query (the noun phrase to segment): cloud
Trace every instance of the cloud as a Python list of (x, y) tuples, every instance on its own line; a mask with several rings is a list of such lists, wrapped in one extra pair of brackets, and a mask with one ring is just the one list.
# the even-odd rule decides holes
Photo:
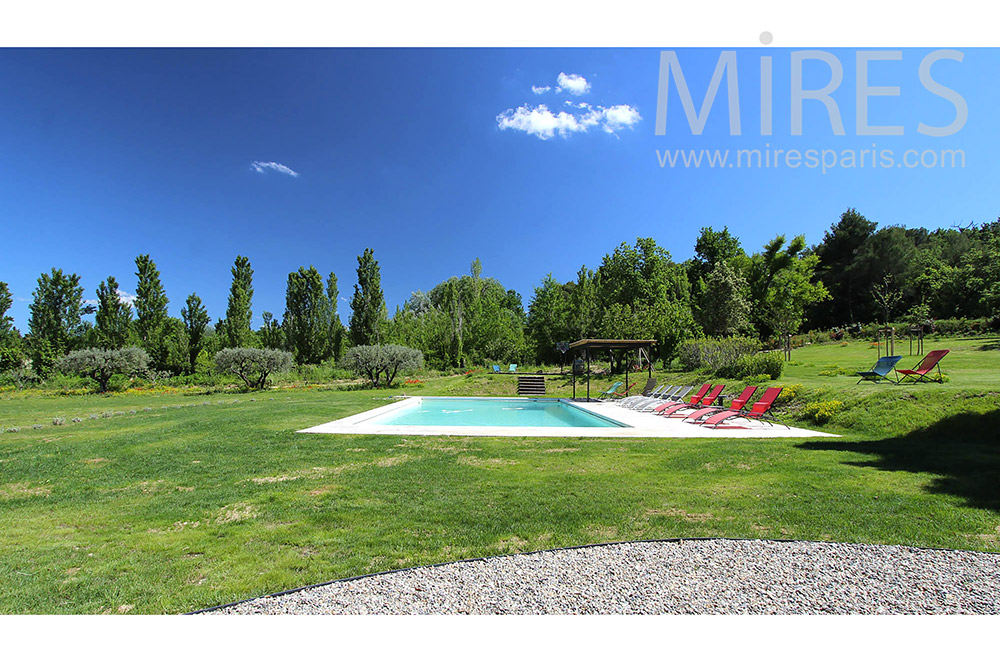
[(549, 91), (552, 89), (550, 86), (538, 86), (532, 85), (531, 89), (534, 94), (539, 95)]
[(623, 128), (632, 128), (641, 118), (639, 111), (625, 103), (607, 108), (585, 104), (571, 105), (575, 111), (565, 111), (553, 112), (544, 104), (533, 106), (526, 104), (514, 109), (509, 109), (498, 115), (496, 119), (500, 130), (511, 129), (533, 135), (543, 140), (548, 140), (556, 135), (565, 138), (575, 133), (585, 133), (592, 127), (599, 126), (605, 133), (614, 134)]
[(120, 302), (124, 303), (131, 307), (134, 307), (134, 303), (137, 297), (136, 295), (127, 293), (126, 291), (120, 289), (116, 289)]
[(298, 177), (300, 174), (283, 164), (272, 161), (270, 162), (255, 161), (250, 164), (251, 169), (258, 173), (265, 173), (265, 169), (271, 169), (286, 175), (294, 177)]
[[(130, 307), (134, 307), (134, 303), (138, 296), (129, 293), (119, 288), (116, 291), (120, 302), (125, 304)], [(100, 304), (99, 300), (84, 299), (83, 303), (87, 305), (97, 306)]]
[(590, 83), (582, 76), (575, 74), (567, 74), (561, 72), (557, 78), (557, 91), (565, 91), (575, 96), (579, 96), (590, 91), (591, 87)]

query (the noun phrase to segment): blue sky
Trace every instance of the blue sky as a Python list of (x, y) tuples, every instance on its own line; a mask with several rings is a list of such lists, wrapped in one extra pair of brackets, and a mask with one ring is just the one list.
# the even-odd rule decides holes
[[(125, 292), (135, 293), (134, 257), (149, 252), (158, 264), (175, 316), (189, 292), (198, 291), (214, 321), (224, 313), (234, 256), (249, 255), (255, 272), (254, 326), (265, 309), (282, 316), (286, 275), (303, 264), (338, 274), (342, 297), (349, 299), (355, 280), (356, 256), (369, 246), (375, 250), (390, 311), (417, 289), (426, 289), (482, 259), (484, 273), (521, 292), (526, 305), (546, 272), (569, 281), (582, 263), (593, 267), (620, 242), (651, 235), (678, 260), (689, 258), (699, 227), (727, 225), (753, 251), (777, 233), (800, 234), (813, 244), (850, 205), (881, 224), (936, 227), (998, 218), (1000, 127), (994, 117), (1000, 96), (995, 80), (1000, 50), (963, 49), (964, 62), (942, 60), (932, 67), (933, 79), (962, 95), (968, 106), (968, 122), (956, 134), (938, 139), (917, 134), (917, 123), (944, 126), (955, 118), (955, 106), (920, 85), (917, 66), (932, 49), (903, 49), (902, 60), (870, 63), (869, 85), (900, 86), (900, 96), (869, 99), (869, 124), (903, 125), (904, 136), (855, 136), (855, 50), (829, 49), (843, 65), (844, 81), (834, 93), (848, 135), (835, 136), (822, 103), (805, 101), (802, 136), (789, 135), (789, 49), (737, 50), (742, 136), (730, 136), (724, 81), (702, 134), (693, 136), (671, 87), (666, 136), (654, 136), (660, 51), (651, 49), (367, 50), (0, 50), (0, 279), (12, 286), (15, 324), (26, 332), (30, 294), (40, 273), (54, 266), (81, 275), (88, 299), (105, 276), (114, 275)], [(656, 149), (864, 149), (874, 143), (878, 149), (965, 150), (965, 168), (832, 168), (660, 168)], [(697, 108), (719, 57), (719, 49), (676, 50)], [(774, 135), (759, 135), (760, 55), (773, 57)], [(831, 75), (826, 64), (812, 60), (804, 68), (804, 88), (821, 88)], [(542, 103), (571, 130), (546, 137)], [(342, 300), (340, 314), (346, 323), (350, 308)]]

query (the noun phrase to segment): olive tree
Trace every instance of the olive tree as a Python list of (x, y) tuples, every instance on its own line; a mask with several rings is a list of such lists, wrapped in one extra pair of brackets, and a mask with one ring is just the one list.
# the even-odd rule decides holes
[(356, 373), (369, 379), (374, 387), (390, 386), (399, 372), (419, 369), (423, 364), (423, 354), (419, 350), (399, 345), (358, 345), (350, 348), (345, 355), (344, 364)]
[(286, 372), (292, 368), (292, 354), (282, 350), (242, 347), (234, 347), (221, 350), (215, 356), (215, 367), (220, 372), (238, 376), (245, 384), (248, 389), (263, 389), (269, 376), (274, 373)]
[(116, 374), (135, 376), (146, 371), (150, 356), (142, 349), (137, 347), (126, 347), (121, 349), (114, 350), (91, 348), (71, 352), (57, 362), (57, 367), (61, 372), (89, 377), (96, 381), (100, 392), (106, 392), (111, 378)]

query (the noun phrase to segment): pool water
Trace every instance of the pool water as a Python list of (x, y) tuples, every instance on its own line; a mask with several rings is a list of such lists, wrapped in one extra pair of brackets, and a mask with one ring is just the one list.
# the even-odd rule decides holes
[(558, 427), (589, 427), (593, 428), (626, 427), (624, 425), (555, 399), (460, 398), (421, 398), (418, 403), (384, 414), (366, 422), (377, 425), (452, 426)]

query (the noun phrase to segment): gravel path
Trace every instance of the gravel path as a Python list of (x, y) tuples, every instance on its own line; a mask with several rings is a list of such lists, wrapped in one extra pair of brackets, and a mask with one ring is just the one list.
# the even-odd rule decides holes
[(820, 613), (865, 614), (1000, 613), (1000, 555), (962, 551), (924, 550), (906, 547), (831, 543), (711, 540), (701, 541), (630, 543), (528, 554), (414, 569), (327, 585), (281, 596), (256, 599), (211, 613), (244, 614), (470, 614), (579, 614), (583, 613), (670, 614), (811, 614)]

